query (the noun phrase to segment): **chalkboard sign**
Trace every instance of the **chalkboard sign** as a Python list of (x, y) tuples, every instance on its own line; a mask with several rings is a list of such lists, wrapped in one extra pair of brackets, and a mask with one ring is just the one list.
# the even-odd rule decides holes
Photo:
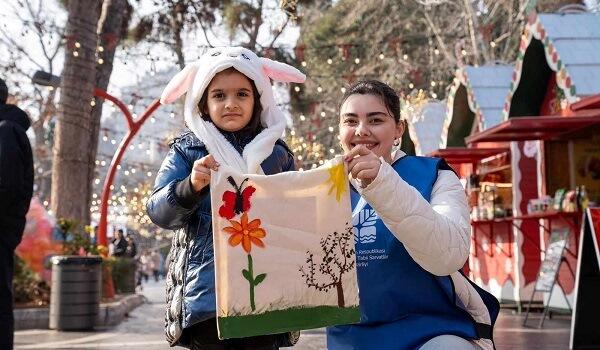
[(579, 241), (578, 260), (574, 297), (574, 305), (573, 314), (571, 322), (571, 331), (570, 348), (575, 350), (578, 349), (600, 349), (600, 332), (598, 332), (598, 316), (600, 313), (600, 281), (600, 208), (588, 208), (584, 219), (581, 237)]
[(561, 264), (563, 252), (566, 247), (569, 237), (569, 230), (564, 228), (559, 228), (557, 229), (553, 229), (550, 236), (548, 246), (545, 252), (545, 256), (540, 268), (534, 289), (537, 291), (547, 292), (551, 292), (552, 288), (554, 284)]

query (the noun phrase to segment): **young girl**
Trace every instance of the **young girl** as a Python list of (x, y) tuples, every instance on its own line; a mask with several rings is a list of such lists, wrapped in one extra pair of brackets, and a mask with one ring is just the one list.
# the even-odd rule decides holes
[(260, 58), (246, 48), (212, 48), (196, 62), (188, 66), (171, 80), (161, 96), (161, 103), (171, 103), (187, 91), (184, 111), (186, 124), (191, 130), (175, 140), (157, 175), (154, 191), (147, 203), (147, 212), (152, 221), (162, 228), (176, 230), (173, 240), (166, 283), (167, 291), (166, 335), (171, 346), (180, 345), (198, 349), (278, 349), (277, 336), (271, 335), (220, 341), (217, 336), (215, 305), (215, 290), (210, 195), (210, 170), (217, 171), (220, 164), (228, 164), (243, 173), (273, 174), (294, 169), (294, 159), (290, 150), (280, 138), (286, 124), (285, 117), (275, 104), (270, 79), (285, 82), (304, 82), (305, 76), (293, 67), (264, 58)]
[[(356, 246), (361, 315), (361, 324), (328, 328), (327, 340), (329, 349), (492, 349), (492, 326), (497, 315), (498, 303), (492, 296), (471, 283), (459, 272), (468, 257), (470, 240), (469, 214), (464, 191), (457, 177), (442, 159), (408, 156), (399, 150), (393, 153), (393, 146), (398, 146), (404, 131), (404, 125), (400, 118), (399, 98), (390, 87), (378, 81), (362, 81), (350, 87), (343, 97), (340, 109), (340, 138), (347, 162), (353, 190), (351, 191), (356, 240)], [(361, 225), (366, 221), (375, 221), (375, 235), (370, 225)]]

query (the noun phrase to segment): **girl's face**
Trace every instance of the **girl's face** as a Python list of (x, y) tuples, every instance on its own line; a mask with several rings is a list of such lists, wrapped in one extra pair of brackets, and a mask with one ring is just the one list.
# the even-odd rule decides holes
[(345, 154), (357, 145), (364, 145), (376, 155), (391, 163), (391, 155), (392, 147), (396, 139), (400, 138), (404, 131), (404, 125), (402, 122), (396, 123), (394, 119), (383, 102), (380, 97), (368, 94), (353, 94), (348, 97), (341, 107), (340, 114), (340, 123), (339, 127), (340, 139)]
[(221, 129), (231, 132), (239, 131), (247, 125), (251, 119), (255, 102), (251, 83), (247, 77), (238, 71), (218, 72), (214, 77), (208, 87), (207, 104), (208, 114), (215, 125)]

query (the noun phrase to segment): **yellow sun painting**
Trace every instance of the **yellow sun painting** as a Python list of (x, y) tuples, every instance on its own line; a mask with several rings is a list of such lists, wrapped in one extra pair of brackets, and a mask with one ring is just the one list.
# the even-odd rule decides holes
[(330, 177), (327, 181), (328, 184), (331, 183), (331, 186), (329, 190), (328, 194), (331, 194), (335, 189), (336, 193), (336, 199), (339, 203), (343, 193), (347, 190), (347, 177), (345, 169), (344, 162), (334, 166), (328, 169)]

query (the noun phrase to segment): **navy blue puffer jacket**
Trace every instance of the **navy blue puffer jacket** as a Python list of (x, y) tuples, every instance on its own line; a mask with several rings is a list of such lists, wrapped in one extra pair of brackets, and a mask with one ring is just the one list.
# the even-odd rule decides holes
[[(167, 276), (167, 298), (166, 331), (167, 339), (171, 345), (189, 345), (185, 329), (199, 322), (215, 317), (215, 291), (210, 191), (208, 185), (199, 193), (194, 193), (189, 183), (189, 177), (194, 161), (209, 154), (203, 143), (193, 133), (189, 132), (182, 135), (171, 144), (171, 149), (162, 164), (156, 178), (154, 190), (146, 206), (149, 217), (157, 226), (175, 231), (169, 259), (169, 270)], [(285, 143), (278, 139), (271, 155), (262, 162), (261, 166), (265, 174), (269, 175), (291, 170), (295, 170), (293, 155)]]

